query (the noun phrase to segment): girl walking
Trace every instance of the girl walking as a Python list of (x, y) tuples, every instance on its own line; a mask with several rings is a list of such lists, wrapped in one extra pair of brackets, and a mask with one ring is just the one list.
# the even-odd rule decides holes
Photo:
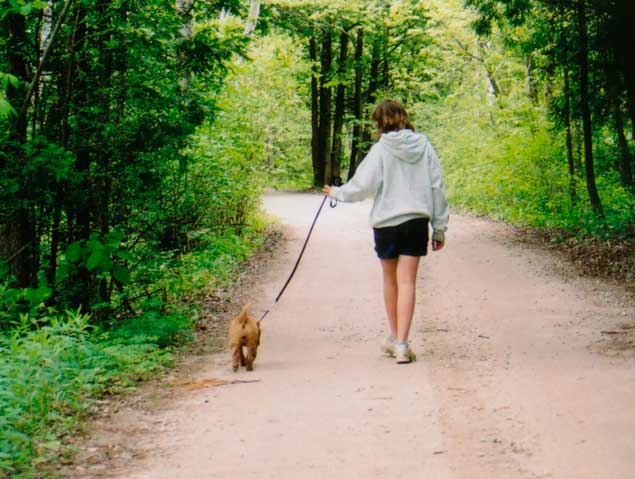
[(374, 232), (375, 250), (382, 266), (384, 301), (391, 335), (385, 339), (382, 349), (386, 354), (396, 357), (397, 363), (409, 363), (416, 358), (407, 342), (414, 312), (417, 270), (421, 256), (426, 256), (429, 239), (429, 224), (432, 228), (432, 251), (443, 249), (449, 216), (439, 159), (433, 147), (424, 135), (415, 132), (403, 105), (393, 100), (385, 100), (378, 105), (373, 114), (378, 140), (358, 167), (353, 178), (342, 187), (324, 186), (323, 191), (328, 196), (342, 202), (357, 202), (374, 195), (374, 202), (370, 214), (370, 221)]

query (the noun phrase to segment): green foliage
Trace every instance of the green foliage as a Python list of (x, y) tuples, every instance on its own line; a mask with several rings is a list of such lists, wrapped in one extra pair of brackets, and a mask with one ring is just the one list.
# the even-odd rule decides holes
[[(170, 363), (173, 349), (189, 341), (205, 295), (235, 279), (241, 264), (260, 246), (263, 230), (258, 218), (260, 196), (269, 174), (262, 120), (267, 114), (275, 134), (282, 132), (275, 145), (280, 164), (299, 152), (303, 145), (287, 127), (302, 131), (301, 122), (287, 120), (287, 126), (279, 126), (285, 116), (279, 107), (299, 109), (299, 96), (287, 95), (284, 82), (295, 82), (304, 65), (293, 65), (292, 44), (281, 39), (258, 75), (270, 97), (260, 106), (242, 68), (256, 66), (244, 56), (251, 38), (242, 34), (244, 7), (240, 1), (195, 3), (192, 11), (178, 12), (172, 2), (120, 2), (110, 5), (89, 0), (72, 4), (56, 38), (48, 38), (52, 48), (36, 89), (38, 97), (27, 102), (25, 122), (16, 122), (15, 111), (20, 107), (41, 55), (41, 38), (37, 35), (46, 19), (33, 11), (49, 4), (16, 2), (1, 11), (0, 34), (0, 96), (0, 259), (0, 297), (0, 474), (15, 477), (47, 476), (56, 461), (67, 453), (62, 436), (74, 430), (90, 410), (92, 398), (132, 386)], [(297, 67), (284, 77), (268, 83), (267, 64), (279, 69)], [(228, 74), (243, 83), (244, 91), (223, 89)], [(51, 4), (53, 18), (58, 19), (63, 2)], [(220, 8), (229, 8), (232, 14), (221, 19)], [(250, 99), (241, 105), (245, 91)]]
[[(221, 233), (206, 228), (192, 233), (198, 246), (193, 251), (176, 258), (167, 256), (151, 259), (147, 258), (135, 272), (134, 280), (131, 286), (143, 285), (144, 291), (157, 291), (164, 295), (161, 301), (153, 300), (143, 304), (142, 310), (147, 312), (148, 308), (161, 309), (167, 304), (178, 304), (186, 308), (196, 307), (196, 299), (200, 300), (217, 289), (227, 285), (237, 275), (240, 265), (256, 251), (262, 242), (263, 236), (263, 227), (254, 217), (252, 226), (242, 228), (240, 234), (233, 228), (228, 228)], [(193, 315), (197, 315), (197, 310), (188, 310)], [(131, 295), (135, 294), (133, 289)]]
[(130, 279), (130, 273), (126, 267), (122, 264), (117, 262), (126, 261), (133, 258), (130, 252), (122, 247), (123, 234), (116, 231), (112, 231), (103, 236), (95, 232), (90, 234), (89, 239), (76, 241), (68, 245), (65, 252), (65, 258), (69, 263), (73, 264), (77, 267), (84, 267), (89, 271), (99, 275), (105, 275), (110, 276), (116, 281), (122, 284), (127, 284)]
[[(243, 181), (237, 176), (229, 178), (220, 185), (218, 200), (222, 200), (224, 194), (230, 194), (232, 188), (241, 187), (251, 191), (245, 191), (246, 196), (257, 192), (265, 185), (276, 188), (305, 188), (311, 185), (310, 168), (310, 116), (306, 107), (307, 83), (310, 65), (302, 57), (302, 53), (298, 45), (286, 35), (272, 33), (266, 37), (255, 41), (247, 55), (248, 60), (236, 59), (218, 102), (220, 110), (216, 123), (223, 125), (222, 132), (218, 127), (211, 125), (202, 129), (198, 138), (198, 151), (211, 162), (221, 161), (235, 165), (237, 175), (243, 175)], [(244, 181), (248, 173), (260, 178), (258, 184), (249, 185), (250, 180)], [(218, 164), (210, 164), (212, 171), (222, 171)]]
[[(220, 20), (220, 8), (230, 8), (233, 13), (245, 13), (238, 2), (194, 2), (191, 10), (181, 12), (168, 0), (101, 3), (91, 0), (70, 3), (70, 10), (56, 35), (46, 40), (52, 46), (37, 86), (37, 109), (28, 101), (23, 123), (11, 115), (9, 101), (17, 111), (22, 105), (26, 87), (34, 75), (43, 46), (37, 32), (41, 30), (43, 20), (31, 11), (47, 3), (12, 2), (6, 21), (0, 24), (0, 63), (2, 94), (0, 98), (0, 248), (0, 257), (11, 258), (15, 281), (25, 288), (45, 279), (55, 295), (50, 300), (60, 309), (82, 305), (86, 310), (107, 305), (132, 278), (131, 265), (121, 249), (111, 245), (108, 235), (117, 234), (134, 246), (151, 246), (159, 252), (187, 250), (187, 231), (198, 229), (201, 219), (220, 212), (212, 221), (223, 229), (225, 221), (245, 222), (255, 190), (240, 205), (223, 203), (231, 194), (217, 198), (214, 210), (198, 202), (208, 185), (191, 180), (220, 174), (235, 185), (237, 165), (223, 164), (219, 158), (213, 175), (198, 158), (187, 154), (192, 135), (202, 123), (211, 124), (217, 111), (216, 100), (231, 63), (244, 53), (251, 38), (244, 35), (241, 17), (231, 15)], [(51, 17), (57, 19), (65, 2), (53, 3)]]
[[(494, 36), (478, 48), (478, 37), (469, 29), (474, 17), (462, 9), (458, 2), (435, 2), (432, 12), (434, 42), (427, 55), (431, 78), (420, 87), (427, 95), (426, 102), (415, 104), (412, 109), (417, 126), (427, 133), (439, 151), (444, 169), (449, 197), (453, 205), (508, 222), (542, 228), (560, 229), (577, 235), (622, 238), (634, 235), (635, 197), (622, 185), (614, 167), (617, 150), (611, 129), (601, 124), (594, 130), (597, 182), (605, 211), (604, 217), (598, 217), (590, 207), (582, 170), (572, 179), (568, 172), (563, 123), (551, 115), (551, 103), (537, 101), (530, 96), (524, 53), (511, 39)], [(488, 76), (495, 78), (500, 90), (497, 95), (492, 92)], [(528, 35), (527, 30), (519, 29), (512, 32), (520, 38)], [(559, 93), (558, 86), (550, 83), (550, 94)], [(581, 147), (574, 144), (577, 156)]]
[(183, 314), (177, 313), (162, 315), (160, 311), (161, 304), (159, 300), (153, 299), (145, 302), (140, 305), (144, 312), (140, 316), (126, 320), (119, 326), (109, 331), (107, 336), (116, 344), (121, 345), (140, 344), (156, 344), (159, 348), (164, 348), (177, 342), (179, 336), (187, 333), (192, 325), (192, 319)]
[[(36, 477), (54, 466), (63, 455), (72, 453), (62, 439), (65, 434), (72, 432), (91, 410), (93, 398), (105, 393), (114, 393), (136, 385), (140, 381), (155, 374), (171, 363), (173, 348), (191, 338), (191, 329), (200, 312), (202, 298), (216, 288), (224, 287), (237, 276), (240, 264), (253, 254), (262, 241), (260, 225), (238, 235), (228, 229), (223, 237), (206, 233), (198, 239), (200, 248), (192, 253), (164, 262), (158, 261), (153, 269), (147, 265), (134, 273), (154, 280), (147, 288), (164, 291), (166, 296), (152, 296), (138, 303), (137, 315), (132, 318), (121, 318), (105, 330), (91, 325), (89, 316), (73, 312), (62, 314), (35, 309), (22, 313), (13, 330), (0, 337), (0, 405), (0, 471), (15, 477)], [(6, 304), (12, 294), (0, 289), (0, 299)]]
[(12, 288), (9, 284), (6, 280), (0, 284), (0, 325), (4, 328), (8, 329), (17, 326), (21, 321), (23, 316), (31, 317), (35, 317), (39, 312), (44, 310), (45, 302), (51, 295), (51, 289), (45, 286), (37, 288)]
[(158, 349), (156, 343), (149, 340), (141, 344), (130, 345), (103, 338), (98, 342), (99, 334), (89, 326), (89, 316), (68, 311), (65, 315), (50, 315), (37, 321), (48, 325), (34, 329), (28, 324), (23, 324), (9, 335), (0, 338), (0, 350), (3, 360), (0, 365), (0, 470), (11, 477), (35, 477), (53, 467), (68, 450), (61, 439), (63, 435), (71, 432), (92, 407), (91, 397), (100, 392), (122, 386), (147, 376), (158, 367), (170, 363), (170, 353)]
[(15, 110), (10, 103), (6, 95), (6, 92), (10, 84), (14, 87), (14, 88), (18, 86), (18, 80), (15, 76), (8, 74), (0, 72), (0, 120), (6, 118), (10, 115), (15, 113)]
[(9, 265), (0, 259), (0, 330), (13, 328), (24, 324), (26, 318), (36, 318), (41, 313), (45, 311), (45, 301), (51, 297), (52, 290), (44, 285), (37, 288), (16, 288), (11, 286), (9, 271)]

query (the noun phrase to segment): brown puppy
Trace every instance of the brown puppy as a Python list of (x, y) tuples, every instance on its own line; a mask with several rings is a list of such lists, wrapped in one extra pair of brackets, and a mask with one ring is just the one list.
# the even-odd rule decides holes
[[(232, 352), (233, 370), (237, 371), (240, 365), (245, 366), (248, 371), (252, 371), (254, 362), (257, 354), (257, 349), (259, 345), (261, 332), (260, 327), (260, 321), (257, 321), (248, 315), (249, 303), (242, 310), (240, 314), (233, 319), (229, 328), (229, 345)], [(248, 348), (246, 357), (243, 352), (243, 347)]]

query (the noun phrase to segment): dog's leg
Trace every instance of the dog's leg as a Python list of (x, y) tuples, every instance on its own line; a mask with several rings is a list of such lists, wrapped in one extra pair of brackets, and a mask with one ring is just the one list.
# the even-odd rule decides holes
[(249, 371), (253, 371), (253, 364), (256, 358), (257, 354), (257, 346), (249, 346), (248, 348), (248, 352), (246, 360), (246, 369)]
[(242, 357), (242, 346), (234, 344), (232, 346), (232, 356), (233, 370), (234, 372), (238, 371), (239, 366), (243, 360)]
[(245, 366), (246, 365), (246, 361), (243, 350), (243, 346), (241, 345), (239, 348), (240, 360), (240, 364), (241, 366)]

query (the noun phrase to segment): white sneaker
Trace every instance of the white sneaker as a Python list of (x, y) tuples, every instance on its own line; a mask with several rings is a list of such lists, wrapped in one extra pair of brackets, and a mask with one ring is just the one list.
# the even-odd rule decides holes
[(416, 360), (416, 356), (410, 348), (407, 343), (395, 343), (395, 355), (397, 364), (406, 364)]
[(396, 340), (392, 335), (385, 338), (381, 346), (381, 352), (390, 357), (395, 357), (395, 348)]

